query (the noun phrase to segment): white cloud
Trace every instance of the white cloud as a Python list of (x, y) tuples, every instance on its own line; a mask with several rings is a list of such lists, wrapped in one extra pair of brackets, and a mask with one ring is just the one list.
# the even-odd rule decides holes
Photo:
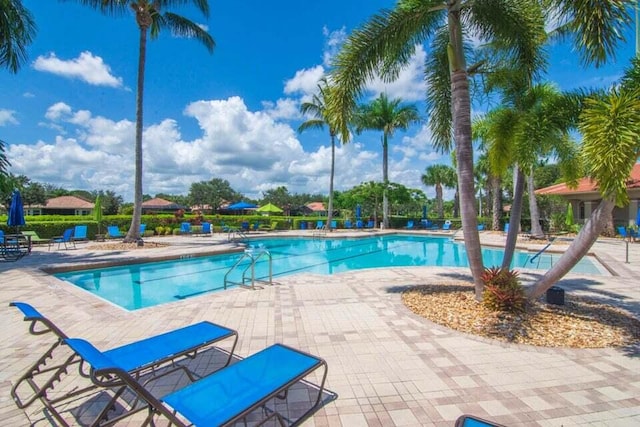
[(94, 56), (91, 52), (85, 51), (80, 54), (77, 58), (69, 60), (63, 60), (56, 57), (55, 53), (50, 53), (49, 56), (40, 56), (35, 60), (33, 65), (36, 70), (47, 72), (73, 79), (79, 79), (89, 84), (99, 86), (122, 87), (122, 78), (112, 76), (110, 67), (104, 63), (102, 58), (98, 56)]
[(285, 83), (284, 93), (289, 95), (297, 93), (310, 94), (317, 92), (317, 86), (319, 81), (324, 75), (325, 71), (322, 65), (318, 65), (312, 68), (300, 70), (296, 72), (294, 77)]
[(20, 123), (18, 121), (15, 117), (15, 111), (6, 109), (0, 109), (0, 126), (5, 126), (8, 124), (12, 124), (16, 125)]
[(273, 102), (265, 101), (262, 103), (265, 113), (275, 120), (280, 119), (284, 119), (288, 120), (297, 119), (301, 117), (299, 109), (299, 101), (289, 98), (281, 98), (274, 104)]
[(330, 67), (334, 57), (339, 51), (342, 45), (346, 39), (347, 35), (345, 27), (343, 27), (338, 30), (330, 31), (327, 27), (323, 27), (323, 34), (325, 37), (325, 45), (323, 55), (323, 65), (328, 68)]

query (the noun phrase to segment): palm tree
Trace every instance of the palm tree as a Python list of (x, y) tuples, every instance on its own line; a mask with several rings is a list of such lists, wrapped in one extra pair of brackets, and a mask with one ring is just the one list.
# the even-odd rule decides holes
[(331, 143), (331, 160), (328, 207), (327, 220), (327, 227), (329, 231), (333, 230), (330, 226), (332, 220), (333, 206), (334, 181), (335, 165), (335, 140), (337, 133), (335, 127), (330, 124), (329, 117), (326, 107), (326, 101), (329, 96), (330, 90), (327, 79), (323, 77), (318, 84), (318, 93), (314, 94), (311, 101), (302, 103), (300, 107), (302, 114), (314, 117), (302, 123), (298, 128), (298, 132), (302, 132), (308, 129), (323, 129), (326, 124), (328, 126)]
[[(134, 11), (136, 22), (140, 30), (139, 37), (139, 46), (137, 84), (136, 117), (134, 209), (129, 230), (123, 241), (132, 242), (138, 240), (141, 218), (143, 197), (142, 182), (142, 155), (143, 109), (144, 81), (146, 56), (147, 35), (149, 31), (152, 39), (157, 38), (162, 29), (170, 30), (172, 34), (198, 40), (207, 48), (209, 52), (213, 52), (215, 45), (213, 38), (200, 26), (182, 16), (162, 10), (172, 6), (181, 6), (189, 2), (186, 0), (77, 0), (83, 4), (93, 7), (106, 14), (115, 15), (123, 14), (130, 9)], [(191, 0), (193, 4), (205, 17), (209, 17), (209, 9), (208, 0)]]
[(436, 194), (436, 207), (439, 218), (444, 218), (443, 199), (443, 186), (449, 188), (453, 188), (456, 186), (457, 178), (455, 169), (449, 166), (441, 164), (437, 164), (426, 167), (424, 174), (421, 177), (422, 183), (427, 186), (435, 186)]
[[(334, 60), (335, 69), (331, 74), (336, 87), (329, 106), (343, 141), (348, 141), (350, 114), (369, 80), (379, 75), (388, 80), (395, 79), (402, 67), (407, 64), (415, 50), (416, 44), (431, 40), (432, 46), (426, 70), (430, 90), (427, 96), (430, 113), (430, 125), (437, 145), (448, 150), (453, 139), (456, 149), (462, 220), (466, 250), (475, 286), (477, 299), (481, 299), (483, 263), (477, 224), (473, 175), (473, 148), (471, 142), (471, 126), (469, 76), (481, 70), (495, 58), (511, 61), (528, 77), (532, 78), (544, 62), (541, 46), (545, 39), (543, 2), (529, 0), (505, 0), (464, 2), (460, 0), (399, 0), (393, 10), (383, 10), (362, 27), (351, 34)], [(595, 2), (586, 7), (582, 3), (565, 0), (554, 0), (544, 3), (560, 15), (559, 20), (567, 23), (563, 35), (577, 35), (574, 41), (585, 63), (601, 64), (614, 50), (624, 27), (630, 21), (626, 3), (618, 1)], [(497, 49), (500, 54), (487, 57), (485, 61), (467, 67), (464, 39), (465, 31), (473, 31), (473, 35)]]
[(588, 175), (597, 182), (603, 200), (593, 212), (575, 239), (562, 256), (544, 276), (528, 289), (529, 298), (537, 298), (564, 276), (589, 250), (607, 224), (614, 206), (623, 206), (628, 204), (627, 181), (632, 168), (640, 155), (640, 73), (640, 59), (634, 60), (634, 69), (627, 72), (621, 88), (613, 88), (606, 97), (592, 98), (585, 101), (585, 108), (580, 118), (579, 129), (583, 137), (583, 157)]
[(26, 48), (32, 41), (36, 32), (36, 26), (31, 14), (22, 4), (21, 0), (4, 0), (0, 2), (0, 66), (8, 68), (11, 72), (16, 73), (27, 58)]
[(382, 93), (372, 103), (359, 107), (353, 118), (357, 133), (359, 133), (366, 129), (373, 130), (378, 130), (383, 132), (382, 140), (383, 156), (383, 184), (384, 188), (383, 197), (383, 222), (385, 230), (389, 228), (389, 212), (388, 189), (389, 184), (388, 169), (388, 139), (393, 136), (394, 132), (399, 129), (406, 130), (410, 124), (420, 121), (417, 109), (415, 105), (400, 105), (403, 100), (399, 99), (388, 100), (386, 94)]

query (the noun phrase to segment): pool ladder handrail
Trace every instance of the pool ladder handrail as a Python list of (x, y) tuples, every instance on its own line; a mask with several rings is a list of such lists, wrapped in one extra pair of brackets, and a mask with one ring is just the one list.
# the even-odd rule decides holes
[[(272, 270), (272, 256), (270, 252), (263, 248), (247, 248), (244, 253), (236, 262), (224, 276), (224, 289), (227, 289), (228, 284), (234, 284), (254, 290), (256, 289), (255, 284), (257, 282), (263, 283), (271, 285), (273, 284), (272, 277), (273, 277)], [(264, 256), (268, 257), (268, 265), (269, 269), (268, 280), (256, 279), (255, 274), (255, 265)], [(240, 264), (248, 258), (252, 261), (247, 265), (242, 273), (242, 282), (232, 282), (228, 277)], [(247, 277), (247, 271), (250, 271), (250, 277)], [(250, 281), (250, 285), (246, 284)]]
[[(540, 256), (553, 244), (554, 240), (553, 238), (551, 241), (540, 250), (532, 257), (528, 261), (533, 264), (536, 259), (537, 257), (538, 259), (538, 263), (535, 268), (539, 268), (540, 260)], [(553, 263), (552, 258), (551, 259), (551, 263)], [(525, 261), (525, 265), (527, 264)]]
[(228, 232), (227, 241), (232, 242), (230, 241), (237, 240), (246, 240), (247, 238), (246, 234), (244, 234), (244, 232), (237, 228), (229, 228)]

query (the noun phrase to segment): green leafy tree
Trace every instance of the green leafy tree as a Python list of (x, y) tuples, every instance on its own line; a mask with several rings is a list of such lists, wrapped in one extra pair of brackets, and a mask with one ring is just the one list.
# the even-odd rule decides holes
[(450, 188), (455, 188), (457, 180), (456, 172), (455, 169), (449, 166), (441, 164), (437, 164), (426, 167), (424, 174), (421, 177), (422, 183), (427, 186), (435, 186), (436, 194), (436, 208), (439, 219), (444, 217), (443, 198), (443, 187)]
[(157, 38), (163, 29), (169, 30), (172, 34), (198, 40), (212, 53), (215, 45), (213, 38), (198, 24), (177, 14), (163, 10), (169, 7), (181, 6), (190, 3), (206, 17), (209, 17), (209, 9), (208, 0), (136, 0), (77, 0), (84, 4), (99, 10), (103, 13), (111, 15), (120, 15), (130, 10), (134, 11), (136, 22), (139, 28), (139, 46), (137, 82), (135, 154), (135, 168), (134, 207), (131, 224), (124, 241), (130, 243), (138, 240), (140, 227), (143, 197), (142, 172), (143, 102), (147, 39), (148, 32), (153, 40)]
[[(102, 210), (104, 215), (116, 215), (119, 213), (120, 209), (123, 204), (123, 200), (122, 196), (116, 195), (116, 193), (110, 190), (105, 191), (100, 191), (95, 194), (95, 196), (100, 195), (101, 201)], [(92, 199), (95, 200), (95, 197)]]
[[(489, 67), (493, 59), (510, 62), (531, 79), (545, 62), (541, 47), (545, 41), (545, 6), (554, 11), (561, 22), (566, 23), (561, 32), (565, 36), (575, 36), (574, 41), (585, 63), (601, 64), (614, 50), (629, 19), (627, 3), (621, 0), (591, 3), (587, 7), (581, 2), (554, 0), (543, 2), (528, 0), (508, 0), (464, 2), (460, 0), (399, 0), (393, 10), (384, 10), (373, 17), (363, 26), (351, 34), (334, 60), (334, 70), (331, 77), (335, 87), (329, 107), (343, 141), (348, 142), (350, 116), (367, 83), (378, 75), (388, 81), (394, 80), (409, 61), (417, 44), (430, 40), (431, 44), (426, 71), (426, 76), (430, 89), (426, 97), (429, 105), (430, 126), (435, 138), (434, 143), (447, 151), (453, 141), (456, 150), (462, 221), (466, 249), (478, 301), (482, 298), (482, 275), (484, 270), (476, 217), (470, 103), (469, 76)], [(493, 49), (484, 59), (467, 67), (468, 47), (465, 43), (465, 31), (473, 31), (474, 36), (487, 42)]]
[(190, 188), (188, 199), (192, 205), (209, 205), (213, 212), (217, 212), (221, 205), (226, 202), (230, 202), (242, 198), (242, 195), (233, 189), (228, 181), (220, 178), (214, 178), (209, 181), (203, 182), (193, 183)]
[(285, 215), (289, 215), (292, 206), (296, 206), (295, 197), (290, 194), (286, 186), (280, 186), (263, 192), (263, 198), (262, 200), (263, 204), (271, 203), (283, 209)]
[[(300, 107), (300, 111), (304, 115), (312, 117), (301, 124), (298, 129), (298, 133), (310, 129), (323, 129), (325, 125), (328, 127), (330, 137), (331, 155), (331, 160), (329, 186), (329, 192), (327, 212), (327, 224), (330, 224), (332, 220), (333, 210), (334, 177), (335, 173), (335, 149), (336, 129), (330, 122), (330, 118), (326, 106), (326, 101), (330, 94), (331, 89), (327, 82), (326, 78), (323, 78), (318, 85), (318, 93), (314, 94), (311, 101), (303, 102)], [(332, 231), (331, 227), (327, 228)]]
[(45, 187), (41, 184), (37, 182), (29, 182), (23, 189), (21, 195), (22, 195), (23, 203), (28, 206), (31, 205), (45, 205), (47, 200)]
[(32, 42), (37, 30), (35, 22), (32, 15), (23, 5), (21, 0), (2, 0), (0, 3), (0, 66), (5, 67), (16, 74), (20, 67), (27, 59), (26, 47)]
[(401, 130), (406, 131), (411, 124), (419, 122), (419, 117), (417, 109), (415, 105), (401, 105), (402, 99), (397, 99), (389, 100), (386, 94), (382, 93), (372, 103), (360, 106), (356, 111), (353, 118), (353, 122), (356, 128), (356, 132), (361, 133), (364, 129), (382, 131), (383, 166), (383, 183), (384, 187), (383, 198), (383, 220), (384, 228), (389, 228), (389, 210), (388, 189), (389, 185), (388, 166), (388, 139), (391, 138), (396, 130)]
[(601, 97), (594, 97), (586, 100), (584, 110), (580, 117), (579, 129), (583, 138), (582, 156), (588, 176), (598, 184), (602, 200), (563, 255), (535, 284), (528, 289), (528, 297), (538, 298), (574, 267), (577, 262), (585, 256), (608, 222), (614, 206), (624, 206), (628, 204), (627, 181), (631, 171), (640, 154), (640, 85), (633, 75), (639, 75), (640, 59), (636, 58), (633, 62), (633, 68), (627, 71), (621, 86), (611, 89), (608, 95)]

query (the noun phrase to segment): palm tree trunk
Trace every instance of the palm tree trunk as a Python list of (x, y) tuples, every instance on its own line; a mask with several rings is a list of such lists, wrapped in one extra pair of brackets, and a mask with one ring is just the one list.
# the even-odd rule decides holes
[(444, 215), (443, 210), (443, 193), (442, 186), (440, 183), (436, 183), (435, 189), (436, 191), (436, 197), (437, 209), (438, 217), (442, 219)]
[(505, 244), (503, 261), (501, 267), (504, 269), (509, 269), (512, 261), (519, 231), (522, 209), (522, 204), (524, 189), (524, 176), (520, 168), (516, 165), (514, 172), (514, 194), (510, 214), (510, 223)]
[(538, 208), (536, 196), (535, 195), (534, 178), (533, 167), (527, 177), (527, 185), (528, 189), (529, 203), (531, 222), (531, 236), (537, 238), (544, 238), (544, 232), (541, 226), (540, 221), (540, 216)]
[(479, 235), (477, 227), (477, 215), (475, 205), (475, 192), (473, 168), (473, 149), (471, 139), (471, 127), (469, 86), (466, 71), (460, 70), (452, 73), (452, 95), (454, 138), (456, 149), (458, 184), (460, 192), (461, 217), (466, 250), (475, 288), (475, 296), (478, 301), (482, 300), (483, 284), (481, 279), (484, 269)]
[(388, 136), (385, 131), (383, 134), (383, 182), (384, 186), (383, 191), (383, 225), (385, 229), (389, 229), (389, 212), (388, 189), (389, 182), (388, 175)]
[(331, 165), (330, 172), (329, 195), (328, 205), (327, 222), (327, 230), (332, 231), (331, 225), (333, 209), (333, 199), (334, 183), (335, 161), (335, 135), (331, 132)]
[(135, 147), (135, 176), (134, 199), (134, 208), (130, 228), (124, 240), (126, 242), (135, 242), (139, 237), (139, 233), (141, 220), (142, 204), (142, 196), (143, 192), (142, 185), (142, 170), (143, 166), (142, 157), (143, 110), (144, 81), (146, 50), (147, 28), (140, 27), (138, 74), (136, 109), (136, 124)]
[(500, 231), (501, 227), (502, 209), (502, 182), (500, 176), (490, 176), (493, 199), (492, 202), (492, 230), (496, 231)]
[(571, 270), (587, 253), (599, 236), (606, 225), (608, 216), (609, 218), (615, 205), (612, 200), (602, 200), (598, 207), (593, 211), (591, 216), (572, 243), (562, 256), (544, 276), (527, 289), (527, 294), (530, 299), (534, 299), (540, 296), (545, 292)]

